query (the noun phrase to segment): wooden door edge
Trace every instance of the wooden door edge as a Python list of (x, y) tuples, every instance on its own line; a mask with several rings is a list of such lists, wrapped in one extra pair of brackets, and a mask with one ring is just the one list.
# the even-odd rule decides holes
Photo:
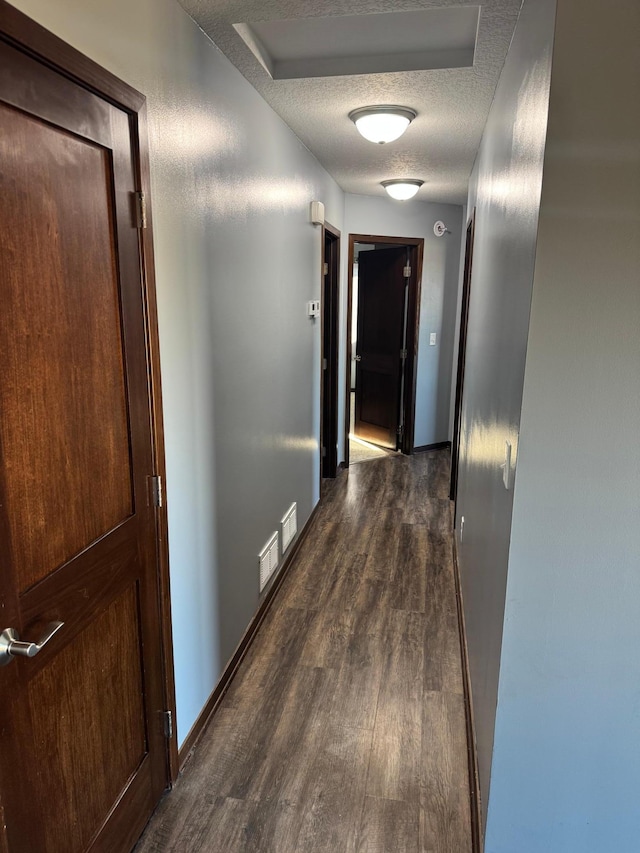
[[(136, 115), (137, 133), (138, 175), (139, 185), (147, 200), (147, 228), (140, 230), (141, 240), (142, 276), (146, 314), (146, 332), (148, 352), (149, 384), (154, 460), (154, 474), (160, 477), (162, 484), (166, 484), (166, 469), (161, 380), (158, 320), (152, 221), (150, 165), (148, 143), (147, 108), (145, 100)], [(161, 506), (155, 508), (158, 563), (157, 580), (161, 622), (165, 711), (170, 712), (173, 722), (171, 736), (167, 738), (167, 782), (170, 786), (177, 779), (179, 768), (177, 741), (175, 681), (171, 609), (168, 534), (167, 502), (166, 497), (161, 501)]]
[(322, 452), (323, 448), (324, 430), (325, 426), (324, 421), (324, 406), (325, 406), (323, 361), (324, 353), (325, 311), (325, 284), (324, 265), (326, 261), (325, 254), (326, 238), (325, 240), (326, 224), (322, 224), (320, 230), (321, 249), (320, 257), (320, 369), (319, 383), (320, 387), (319, 428), (319, 469), (318, 473), (319, 481), (319, 494), (322, 494), (323, 468), (324, 461)]
[(410, 456), (414, 451), (415, 429), (415, 417), (417, 389), (418, 355), (423, 266), (424, 246), (424, 238), (419, 238), (412, 246), (411, 254), (413, 263), (415, 255), (415, 267), (409, 279), (409, 301), (407, 321), (407, 352), (412, 356), (405, 359), (405, 382), (404, 419), (405, 427), (402, 445), (402, 452)]
[[(151, 429), (155, 471), (149, 472), (165, 478), (165, 466), (157, 309), (150, 195), (150, 171), (146, 103), (145, 96), (87, 57), (4, 0), (0, 0), (0, 39), (14, 46), (129, 114), (135, 145), (134, 156), (137, 186), (145, 195), (147, 210), (147, 229), (140, 229), (141, 265), (143, 291)], [(175, 721), (176, 711), (172, 637), (166, 501), (156, 510), (157, 588), (161, 624), (162, 672), (165, 710), (171, 712), (173, 721), (173, 734), (167, 741), (166, 766), (166, 784), (171, 785), (178, 775), (178, 756)]]
[(344, 454), (343, 467), (348, 469), (350, 462), (350, 447), (349, 442), (351, 411), (351, 360), (352, 338), (351, 330), (352, 326), (353, 277), (355, 235), (349, 233), (348, 237), (347, 302), (347, 330), (345, 359), (346, 367), (344, 437)]

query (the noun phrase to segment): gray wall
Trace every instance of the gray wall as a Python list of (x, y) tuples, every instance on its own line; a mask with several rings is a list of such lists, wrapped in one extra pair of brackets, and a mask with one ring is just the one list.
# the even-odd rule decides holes
[[(451, 369), (456, 321), (456, 303), (459, 277), (462, 206), (413, 201), (400, 202), (385, 198), (345, 194), (345, 229), (343, 254), (344, 286), (342, 294), (341, 316), (346, 319), (348, 233), (424, 238), (424, 250), (418, 355), (415, 433), (414, 444), (420, 446), (449, 440)], [(343, 344), (341, 349), (340, 372), (340, 400), (339, 423), (343, 425), (345, 368)], [(439, 238), (434, 235), (433, 226), (438, 219), (444, 221), (451, 233)], [(437, 332), (437, 346), (429, 346), (429, 332)], [(340, 435), (339, 458), (344, 459), (343, 435)], [(342, 323), (342, 332), (346, 339), (346, 322)]]
[(640, 6), (636, 0), (620, 0), (606, 5), (594, 0), (559, 0), (538, 244), (522, 409), (520, 448), (515, 498), (486, 853), (635, 853), (640, 847), (640, 454), (640, 83)]
[[(512, 442), (514, 464), (517, 458), (520, 415), (546, 128), (555, 0), (526, 0), (500, 79), (472, 177), (468, 211), (476, 207), (476, 225), (462, 421), (458, 501), (458, 516), (464, 516), (464, 533), (459, 549), (483, 804), (485, 811), (489, 789), (510, 533), (513, 491), (506, 491), (502, 481), (505, 441)], [(522, 850), (517, 844), (509, 853)]]
[(320, 297), (320, 230), (307, 222), (310, 200), (324, 201), (329, 219), (342, 229), (344, 195), (314, 158), (173, 0), (17, 0), (16, 6), (147, 96), (151, 131), (152, 193), (166, 440), (169, 531), (179, 737), (182, 741), (202, 708), (256, 608), (259, 600), (257, 554), (292, 501), (298, 501), (299, 527), (304, 523), (318, 499), (319, 464), (320, 324), (305, 317), (305, 302)]

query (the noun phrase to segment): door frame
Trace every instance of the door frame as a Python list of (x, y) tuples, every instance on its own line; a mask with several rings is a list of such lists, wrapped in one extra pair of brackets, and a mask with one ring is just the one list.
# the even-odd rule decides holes
[(349, 467), (349, 441), (351, 410), (351, 373), (353, 274), (355, 243), (376, 244), (392, 246), (407, 246), (410, 251), (411, 274), (409, 280), (407, 319), (407, 350), (408, 356), (405, 361), (404, 378), (403, 421), (405, 428), (400, 447), (402, 454), (412, 455), (414, 444), (417, 368), (417, 355), (419, 336), (419, 322), (424, 246), (424, 238), (411, 238), (356, 234), (349, 234), (348, 257), (347, 324), (345, 428), (345, 467)]
[[(320, 446), (321, 450), (320, 467), (320, 478), (336, 478), (338, 463), (337, 443), (338, 439), (338, 375), (340, 250), (341, 232), (325, 220), (322, 229), (321, 305), (321, 365)], [(328, 242), (331, 247), (328, 257), (326, 250)], [(324, 273), (325, 264), (329, 264), (327, 274)], [(324, 447), (326, 455), (322, 456)], [(326, 368), (323, 366), (326, 358)]]
[[(134, 150), (134, 169), (136, 184), (146, 203), (146, 227), (138, 229), (145, 322), (145, 345), (147, 356), (148, 395), (154, 474), (166, 482), (165, 453), (160, 372), (160, 363), (150, 191), (150, 170), (146, 97), (31, 19), (4, 0), (0, 0), (0, 39), (26, 53), (91, 92), (108, 101), (128, 114)], [(179, 768), (175, 720), (176, 711), (169, 572), (167, 510), (164, 498), (155, 509), (155, 521), (158, 557), (156, 575), (161, 617), (162, 679), (165, 709), (171, 713), (174, 722), (172, 736), (166, 738), (166, 782), (168, 787), (176, 780)]]
[[(469, 312), (470, 295), (475, 229), (475, 207), (469, 218), (466, 231), (464, 267), (459, 332), (457, 374), (451, 455), (450, 500), (455, 502), (457, 498), (458, 475), (459, 469), (460, 434), (462, 410), (462, 401), (466, 360), (466, 352)], [(457, 508), (454, 506), (454, 530), (457, 523)]]

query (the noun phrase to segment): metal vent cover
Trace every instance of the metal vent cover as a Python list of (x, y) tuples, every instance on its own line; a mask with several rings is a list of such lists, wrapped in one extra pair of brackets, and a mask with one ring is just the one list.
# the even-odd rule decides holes
[(274, 532), (272, 536), (259, 554), (260, 582), (260, 591), (261, 593), (276, 569), (279, 561), (278, 533)]

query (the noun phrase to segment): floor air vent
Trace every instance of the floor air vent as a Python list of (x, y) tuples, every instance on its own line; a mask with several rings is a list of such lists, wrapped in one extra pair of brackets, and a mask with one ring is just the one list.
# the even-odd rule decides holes
[(289, 509), (281, 521), (282, 529), (282, 548), (283, 554), (287, 549), (297, 533), (297, 504), (294, 502)]
[(277, 567), (279, 558), (278, 537), (278, 533), (275, 532), (259, 554), (260, 578), (260, 591), (262, 591)]

